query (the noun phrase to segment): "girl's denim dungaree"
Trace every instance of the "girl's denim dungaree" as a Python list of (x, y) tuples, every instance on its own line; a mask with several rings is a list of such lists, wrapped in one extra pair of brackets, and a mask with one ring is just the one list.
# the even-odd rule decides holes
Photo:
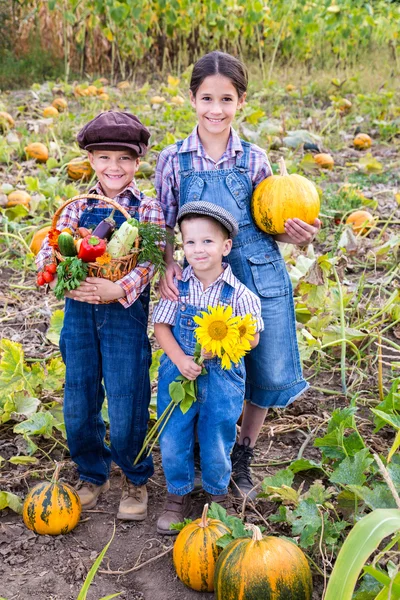
[[(66, 367), (66, 378), (64, 398), (64, 413), (68, 443), (71, 456), (78, 468), (80, 479), (100, 485), (108, 479), (112, 459), (120, 467), (131, 482), (136, 485), (143, 485), (154, 472), (151, 456), (133, 467), (133, 462), (141, 448), (147, 430), (150, 395), (149, 367), (151, 362), (151, 350), (147, 334), (149, 291), (148, 287), (130, 307), (124, 308), (120, 302), (100, 305), (94, 305), (66, 298), (64, 325), (61, 333), (60, 348)], [(95, 201), (89, 200), (87, 207), (80, 217), (79, 226), (93, 228), (111, 213), (111, 209), (95, 207)], [(104, 442), (106, 430), (101, 411), (105, 395), (102, 380), (107, 394), (111, 448)], [(133, 197), (128, 211), (138, 219), (139, 200)], [(114, 215), (118, 228), (125, 219), (117, 210)]]
[(239, 224), (239, 234), (233, 241), (232, 251), (226, 259), (230, 264), (234, 275), (260, 298), (264, 323), (264, 329), (260, 336), (260, 343), (245, 357), (246, 375), (246, 400), (262, 408), (287, 406), (309, 387), (308, 383), (303, 379), (297, 343), (294, 304), (291, 282), (283, 259), (274, 238), (257, 229), (251, 214), (252, 183), (249, 173), (250, 143), (240, 140), (244, 151), (233, 168), (208, 171), (194, 171), (191, 152), (179, 152), (183, 141), (177, 142), (180, 171), (180, 205), (193, 201), (203, 200), (218, 204), (234, 215)]
[[(220, 359), (214, 358), (204, 362), (208, 374), (197, 377), (197, 400), (185, 415), (179, 407), (175, 409), (160, 437), (163, 469), (166, 477), (168, 493), (184, 495), (190, 492), (194, 486), (194, 461), (193, 452), (196, 426), (200, 446), (201, 466), (204, 490), (209, 493), (218, 495), (227, 493), (231, 472), (231, 463), (230, 454), (236, 438), (236, 423), (242, 411), (245, 388), (245, 371), (243, 361), (227, 372), (221, 368)], [(179, 281), (180, 300), (175, 324), (172, 330), (174, 337), (186, 354), (193, 355), (196, 341), (194, 331), (196, 327), (193, 317), (201, 312), (196, 306), (185, 303), (189, 290), (189, 281)], [(161, 415), (171, 400), (168, 389), (170, 384), (180, 373), (174, 363), (164, 354), (161, 359), (159, 373), (157, 405), (158, 416)], [(220, 297), (220, 304), (230, 304), (233, 288), (225, 282)]]

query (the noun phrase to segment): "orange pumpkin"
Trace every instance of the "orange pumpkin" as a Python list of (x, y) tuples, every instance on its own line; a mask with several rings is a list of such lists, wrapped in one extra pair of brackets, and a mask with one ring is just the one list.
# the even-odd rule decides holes
[(49, 157), (49, 153), (48, 149), (44, 144), (39, 142), (35, 142), (28, 145), (24, 148), (26, 154), (28, 158), (33, 158), (40, 162), (46, 162)]
[(12, 192), (8, 196), (7, 201), (6, 208), (10, 208), (19, 205), (25, 206), (29, 208), (31, 197), (26, 191), (21, 190), (17, 190)]
[(67, 173), (70, 178), (74, 180), (89, 180), (93, 174), (93, 170), (90, 163), (88, 159), (79, 157), (70, 161), (67, 166)]
[(93, 85), (89, 85), (87, 88), (87, 94), (90, 96), (97, 96), (97, 87)]
[(353, 230), (356, 234), (360, 234), (365, 233), (374, 226), (376, 221), (374, 217), (368, 211), (362, 210), (358, 210), (350, 214), (345, 223), (352, 226)]
[(52, 105), (54, 107), (60, 112), (62, 112), (67, 109), (68, 105), (67, 101), (63, 98), (59, 97), (53, 100)]
[(78, 524), (81, 512), (81, 504), (79, 496), (75, 490), (69, 485), (58, 481), (60, 466), (58, 464), (51, 482), (41, 482), (31, 489), (24, 501), (23, 508), (23, 519), (26, 526), (37, 534), (46, 535), (58, 535), (67, 533), (73, 529)]
[(31, 252), (35, 255), (37, 255), (40, 250), (42, 244), (44, 240), (48, 234), (51, 229), (51, 226), (46, 226), (35, 232), (33, 236), (30, 244), (30, 248)]
[(353, 144), (356, 149), (366, 149), (370, 148), (372, 144), (372, 140), (370, 136), (368, 134), (360, 133), (353, 139)]
[(104, 92), (100, 94), (99, 95), (98, 97), (100, 100), (107, 101), (109, 100), (109, 94), (105, 92)]
[(221, 550), (216, 544), (217, 540), (224, 535), (230, 533), (229, 529), (218, 519), (207, 519), (208, 504), (205, 504), (201, 518), (194, 521), (186, 525), (180, 532), (175, 542), (173, 550), (173, 561), (178, 576), (181, 581), (190, 588), (198, 591), (209, 592), (213, 591), (214, 587), (214, 573), (216, 561)]
[(10, 114), (6, 112), (0, 111), (0, 130), (6, 131), (7, 130), (15, 126), (15, 122), (13, 118)]
[(328, 169), (332, 169), (334, 165), (334, 160), (332, 156), (330, 154), (326, 153), (319, 153), (314, 156), (314, 160), (316, 164), (322, 168)]
[(254, 220), (257, 226), (263, 231), (270, 234), (276, 234), (285, 233), (284, 224), (287, 219), (298, 218), (310, 224), (318, 217), (320, 206), (319, 196), (315, 186), (309, 179), (297, 174), (288, 174), (283, 158), (279, 160), (280, 175), (273, 175), (263, 180), (256, 188), (253, 194), (251, 206)]
[(43, 117), (48, 118), (56, 117), (60, 114), (59, 113), (56, 107), (52, 105), (53, 106), (48, 106), (44, 108), (43, 113)]

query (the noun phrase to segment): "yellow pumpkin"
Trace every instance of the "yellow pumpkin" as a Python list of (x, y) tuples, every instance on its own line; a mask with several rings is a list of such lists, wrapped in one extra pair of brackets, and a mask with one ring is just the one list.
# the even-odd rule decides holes
[(375, 218), (368, 211), (362, 210), (358, 210), (350, 214), (345, 223), (352, 226), (354, 232), (357, 234), (365, 233), (375, 225)]
[(8, 196), (7, 201), (6, 208), (10, 208), (19, 205), (25, 206), (29, 208), (31, 197), (26, 191), (21, 190), (17, 190), (12, 192)]
[(276, 234), (285, 233), (284, 224), (287, 219), (298, 218), (310, 224), (318, 217), (320, 206), (319, 196), (315, 186), (309, 179), (297, 174), (288, 174), (284, 161), (282, 157), (279, 162), (280, 170), (280, 175), (273, 175), (263, 180), (256, 188), (253, 194), (251, 206), (254, 220), (257, 226), (263, 231), (270, 234)]
[(326, 153), (319, 153), (314, 156), (314, 160), (316, 164), (322, 168), (328, 169), (332, 169), (334, 165), (334, 160), (332, 156), (330, 154)]
[(367, 149), (371, 147), (372, 143), (372, 139), (371, 138), (368, 134), (360, 133), (354, 138), (353, 143), (354, 147), (358, 149)]
[(43, 113), (43, 117), (48, 118), (56, 117), (60, 114), (59, 113), (56, 107), (52, 105), (53, 106), (48, 106), (44, 108)]
[(49, 157), (49, 153), (47, 148), (44, 144), (39, 142), (35, 142), (28, 145), (24, 148), (26, 154), (28, 158), (33, 158), (40, 162), (46, 162)]
[(88, 159), (79, 157), (70, 161), (67, 166), (67, 173), (70, 178), (74, 180), (89, 180), (93, 174), (93, 170), (90, 163)]
[(98, 97), (100, 100), (107, 101), (109, 100), (109, 94), (105, 92), (101, 93)]
[(13, 118), (10, 114), (6, 112), (0, 111), (0, 130), (6, 131), (7, 130), (15, 126), (15, 122)]
[(68, 108), (68, 104), (66, 100), (64, 98), (58, 97), (53, 100), (52, 105), (54, 107), (60, 112), (62, 112)]
[(175, 542), (173, 550), (173, 562), (179, 579), (187, 586), (197, 591), (210, 592), (214, 590), (214, 584), (213, 580), (216, 561), (221, 550), (216, 544), (217, 540), (224, 535), (231, 532), (220, 520), (207, 518), (208, 504), (205, 504), (201, 518), (194, 521), (186, 525), (180, 532)]
[(253, 538), (239, 538), (234, 540), (227, 545), (219, 556), (215, 570), (214, 583), (216, 600), (246, 600), (253, 598), (268, 600), (312, 600), (312, 578), (310, 568), (303, 552), (293, 543), (281, 538), (269, 536), (263, 538), (258, 527), (251, 525), (253, 532)]
[(341, 98), (337, 103), (337, 106), (339, 110), (342, 115), (349, 113), (352, 107), (352, 105), (351, 101), (345, 98)]
[(44, 240), (48, 234), (51, 229), (51, 226), (46, 226), (35, 232), (33, 236), (30, 244), (30, 248), (31, 252), (35, 255), (37, 255), (40, 250), (42, 244)]
[(296, 86), (292, 84), (288, 84), (286, 87), (286, 91), (288, 92), (292, 92), (292, 91), (296, 90)]
[(179, 96), (173, 96), (171, 99), (171, 103), (177, 105), (183, 105), (185, 102), (184, 98), (178, 95)]
[(117, 84), (117, 88), (121, 90), (125, 90), (130, 88), (130, 83), (127, 81), (122, 81)]
[(135, 178), (150, 178), (154, 171), (153, 167), (148, 162), (144, 161), (140, 161), (139, 168), (137, 172), (135, 174)]
[(154, 96), (150, 99), (150, 103), (153, 105), (156, 104), (161, 104), (165, 102), (165, 98), (160, 96)]
[(88, 95), (91, 96), (97, 96), (97, 87), (93, 85), (89, 85), (87, 89)]
[(81, 504), (80, 499), (76, 491), (69, 485), (58, 481), (60, 466), (58, 464), (51, 482), (41, 482), (31, 489), (25, 499), (23, 506), (23, 519), (26, 526), (37, 534), (46, 535), (58, 535), (67, 533), (77, 526), (81, 513)]

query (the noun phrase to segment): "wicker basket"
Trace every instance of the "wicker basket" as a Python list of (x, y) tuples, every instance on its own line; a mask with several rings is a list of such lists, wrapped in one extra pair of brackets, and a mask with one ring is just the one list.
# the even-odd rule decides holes
[[(140, 238), (138, 237), (130, 254), (119, 258), (112, 258), (109, 263), (102, 265), (96, 262), (91, 262), (87, 263), (88, 267), (88, 276), (104, 278), (114, 282), (120, 279), (134, 269), (137, 263), (139, 248)], [(83, 194), (74, 197), (66, 201), (55, 213), (52, 220), (52, 228), (56, 228), (57, 222), (60, 215), (66, 206), (79, 200), (86, 199), (96, 199), (108, 204), (121, 212), (126, 219), (132, 218), (127, 210), (111, 199), (101, 195), (95, 194)], [(65, 259), (57, 249), (54, 253), (57, 264)]]

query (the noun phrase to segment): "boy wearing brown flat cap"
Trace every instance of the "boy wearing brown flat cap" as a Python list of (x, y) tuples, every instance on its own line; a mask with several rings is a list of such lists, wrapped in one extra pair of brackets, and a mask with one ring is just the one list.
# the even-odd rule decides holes
[[(151, 350), (147, 334), (149, 283), (154, 274), (154, 267), (149, 261), (139, 264), (129, 273), (115, 283), (101, 278), (87, 278), (76, 290), (66, 293), (65, 316), (60, 341), (60, 348), (66, 367), (66, 378), (64, 398), (64, 414), (68, 443), (72, 459), (77, 465), (80, 478), (77, 488), (84, 509), (94, 508), (101, 493), (109, 489), (109, 472), (112, 459), (121, 468), (124, 475), (121, 501), (119, 506), (118, 519), (141, 520), (147, 517), (147, 497), (146, 482), (153, 473), (152, 457), (147, 457), (134, 466), (134, 461), (141, 448), (147, 429), (150, 394), (149, 368), (151, 361)], [(139, 158), (145, 155), (150, 134), (137, 117), (129, 113), (108, 111), (91, 120), (78, 134), (78, 145), (86, 151), (99, 181), (88, 192), (104, 195), (115, 200), (138, 220), (151, 222), (165, 228), (162, 210), (158, 200), (144, 196), (135, 183), (134, 176), (139, 166)], [(57, 229), (84, 227), (92, 229), (112, 212), (110, 206), (97, 200), (84, 199), (66, 206), (57, 224)], [(39, 270), (52, 258), (52, 250), (46, 238), (36, 260)], [(101, 413), (106, 390), (110, 425), (110, 447), (104, 441), (106, 429)], [(117, 210), (113, 217), (119, 227), (125, 219)]]

